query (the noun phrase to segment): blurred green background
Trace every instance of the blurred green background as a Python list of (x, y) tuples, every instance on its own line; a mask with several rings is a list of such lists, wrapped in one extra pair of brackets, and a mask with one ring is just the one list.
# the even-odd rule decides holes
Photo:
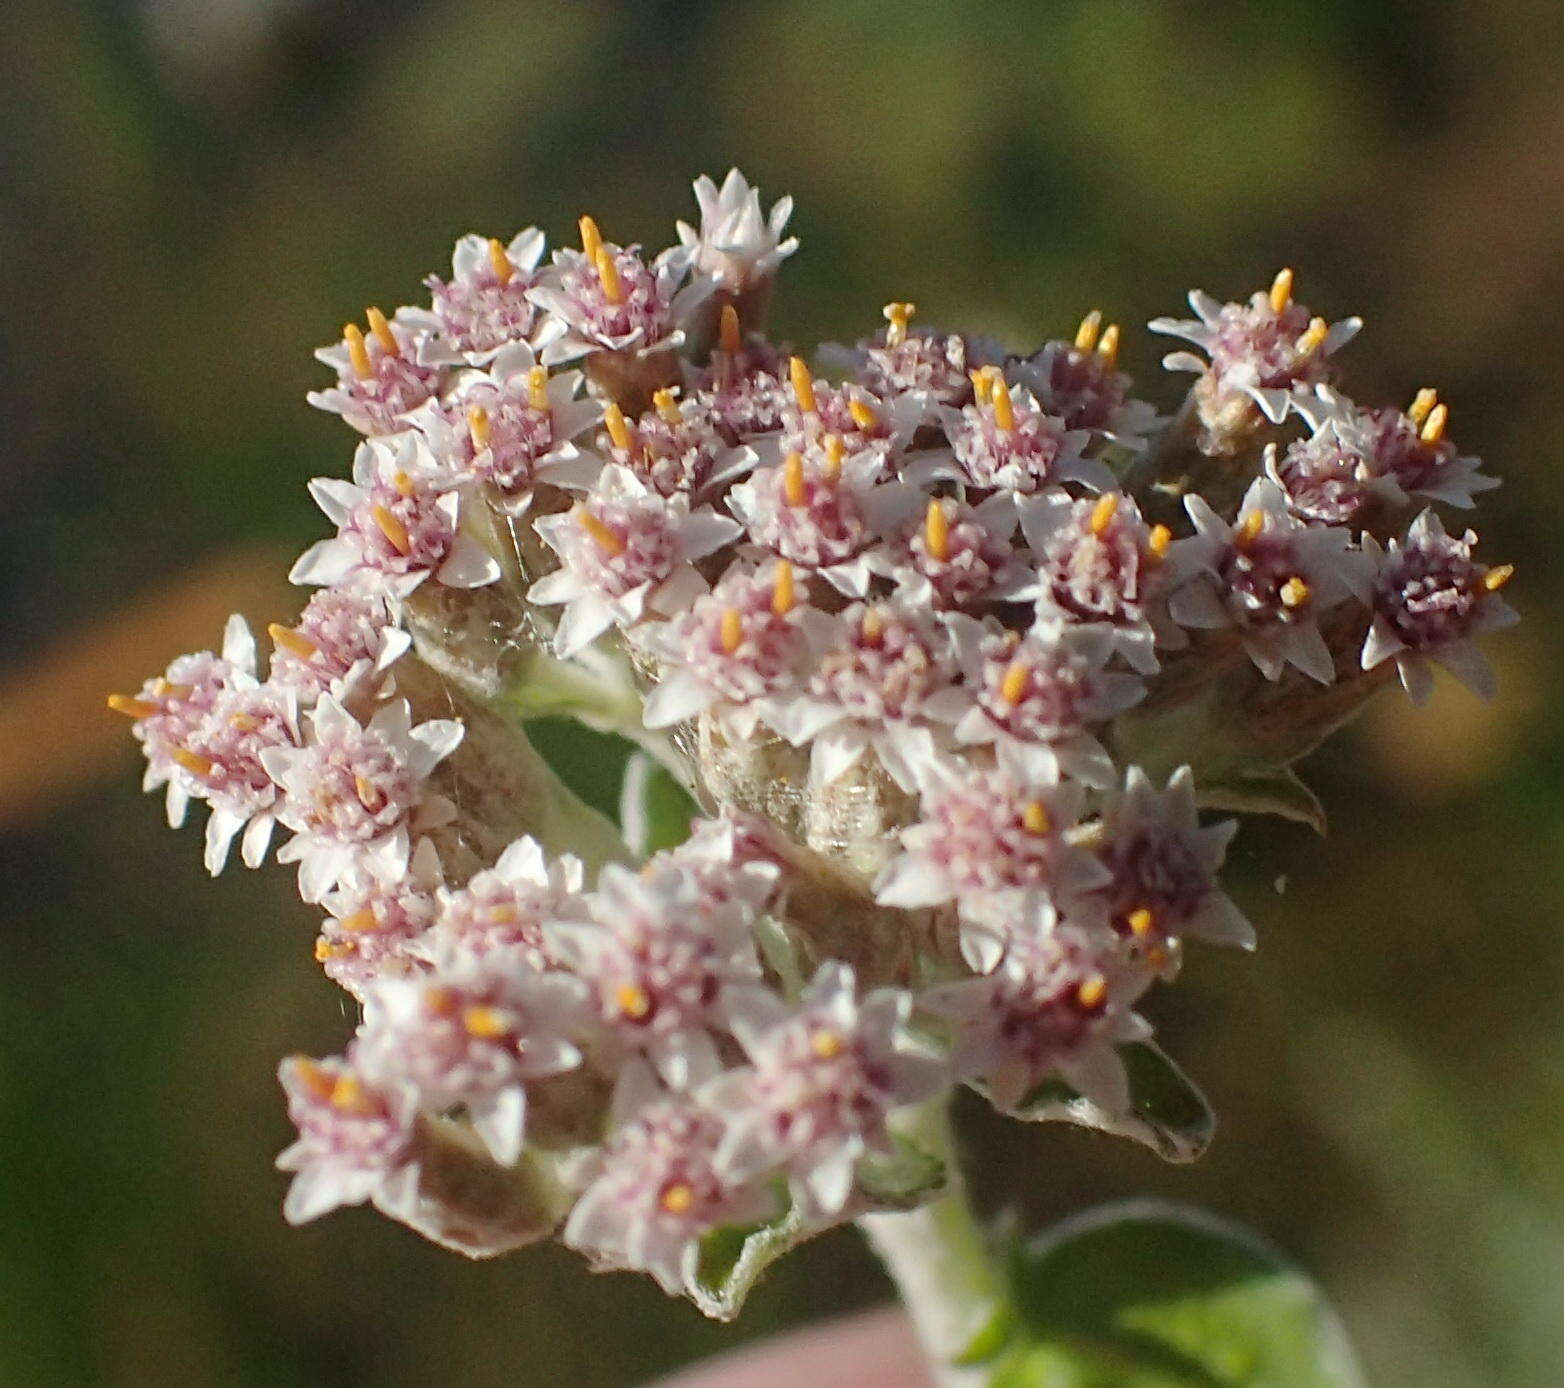
[[(1223, 1114), (1215, 1151), (1191, 1170), (1079, 1132), (965, 1120), (988, 1202), (1041, 1222), (1099, 1199), (1148, 1192), (1205, 1204), (1258, 1226), (1322, 1278), (1380, 1385), (1543, 1387), (1564, 1381), (1564, 783), (1553, 628), (1564, 601), (1554, 546), (1564, 353), (1564, 8), (1550, 0), (1453, 6), (1420, 0), (1231, 5), (823, 0), (749, 4), (362, 0), (7, 0), (0, 69), (0, 611), (0, 1384), (627, 1385), (739, 1339), (884, 1298), (888, 1288), (850, 1232), (828, 1238), (777, 1269), (737, 1328), (712, 1327), (638, 1278), (596, 1278), (552, 1248), (471, 1266), (360, 1210), (289, 1232), (271, 1159), (288, 1135), (272, 1073), (283, 1052), (335, 1050), (351, 1027), (346, 1005), (309, 962), (312, 923), (279, 870), (204, 879), (196, 833), (170, 837), (101, 695), (216, 637), (223, 613), (286, 617), (285, 564), (320, 528), (302, 483), (348, 465), (350, 436), (301, 398), (324, 377), (308, 353), (368, 304), (413, 301), (458, 234), (538, 224), (561, 237), (590, 209), (614, 238), (664, 245), (693, 206), (687, 180), (738, 163), (771, 196), (793, 192), (803, 250), (787, 269), (776, 328), (802, 341), (858, 335), (891, 297), (915, 299), (924, 319), (991, 330), (1017, 348), (1066, 332), (1094, 304), (1131, 326), (1178, 307), (1189, 284), (1232, 298), (1294, 264), (1302, 299), (1333, 317), (1361, 311), (1370, 329), (1348, 356), (1352, 394), (1401, 402), (1431, 383), (1452, 403), (1454, 435), (1508, 480), (1484, 508), (1487, 557), (1521, 564), (1514, 598), (1530, 620), (1493, 644), (1505, 692), (1488, 708), (1449, 687), (1421, 714), (1392, 697), (1311, 765), (1334, 819), (1330, 837), (1255, 824), (1238, 841), (1233, 887), (1263, 936), (1256, 958), (1199, 956), (1150, 1011)], [(1138, 330), (1127, 333), (1126, 363), (1149, 377), (1161, 349)]]

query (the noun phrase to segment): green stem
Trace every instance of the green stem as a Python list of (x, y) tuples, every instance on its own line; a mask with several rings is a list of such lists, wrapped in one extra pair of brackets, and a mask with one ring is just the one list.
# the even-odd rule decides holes
[(1011, 1315), (1006, 1279), (969, 1202), (954, 1149), (946, 1099), (941, 1099), (917, 1109), (906, 1135), (945, 1161), (948, 1175), (944, 1193), (934, 1201), (910, 1211), (864, 1215), (857, 1222), (892, 1277), (942, 1388), (975, 1388), (986, 1381), (987, 1369), (967, 1362), (985, 1340), (1002, 1337)]

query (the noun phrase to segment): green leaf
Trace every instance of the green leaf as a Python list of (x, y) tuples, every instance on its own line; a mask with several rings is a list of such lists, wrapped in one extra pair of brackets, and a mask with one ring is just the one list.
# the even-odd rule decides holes
[(1016, 1116), (1031, 1121), (1064, 1121), (1141, 1141), (1169, 1162), (1184, 1163), (1199, 1157), (1209, 1144), (1215, 1128), (1215, 1117), (1202, 1094), (1177, 1065), (1152, 1042), (1137, 1042), (1118, 1048), (1130, 1083), (1131, 1113), (1113, 1114), (1055, 1078), (1031, 1093), (1016, 1110)]
[(747, 1295), (766, 1268), (807, 1236), (795, 1205), (785, 1199), (785, 1187), (779, 1187), (779, 1198), (784, 1199), (783, 1212), (767, 1225), (744, 1227), (727, 1227), (715, 1230), (702, 1239), (696, 1273), (689, 1289), (690, 1296), (702, 1313), (718, 1321), (729, 1321), (736, 1317)]
[(1237, 813), (1271, 814), (1310, 827), (1322, 836), (1326, 831), (1326, 813), (1317, 796), (1295, 773), (1287, 769), (1272, 769), (1263, 771), (1254, 771), (1199, 785), (1199, 800), (1201, 807)]
[(678, 846), (688, 837), (692, 820), (699, 811), (688, 793), (667, 770), (643, 752), (636, 752), (626, 763), (621, 789), (620, 812), (621, 830), (632, 851), (639, 856)]
[(1016, 1254), (1013, 1271), (1018, 1337), (993, 1372), (989, 1388), (1361, 1388), (1363, 1380), (1337, 1320), (1315, 1285), (1254, 1235), (1208, 1215), (1150, 1202), (1136, 1202), (1103, 1208), (1067, 1222)]
[(899, 1134), (894, 1134), (894, 1153), (883, 1155), (871, 1153), (860, 1160), (855, 1172), (858, 1192), (878, 1210), (903, 1210), (918, 1206), (943, 1187), (946, 1179), (946, 1165), (942, 1160), (911, 1139)]

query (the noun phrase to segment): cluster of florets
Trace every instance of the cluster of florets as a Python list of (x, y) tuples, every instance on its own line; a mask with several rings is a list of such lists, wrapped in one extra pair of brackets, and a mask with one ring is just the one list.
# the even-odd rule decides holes
[[(1407, 411), (1359, 408), (1334, 388), (1332, 355), (1358, 324), (1327, 325), (1294, 301), (1289, 271), (1245, 304), (1191, 296), (1199, 321), (1153, 323), (1203, 348), (1166, 361), (1200, 373), (1182, 411), (1161, 419), (1118, 367), (1120, 329), (1089, 313), (1076, 334), (1020, 356), (984, 340), (912, 326), (913, 305), (889, 304), (883, 330), (826, 354), (844, 374), (828, 379), (762, 334), (762, 315), (792, 240), (739, 174), (696, 184), (703, 222), (650, 262), (581, 221), (582, 244), (544, 263), (541, 233), (458, 242), (451, 279), (429, 278), (431, 307), (376, 312), (319, 355), (340, 379), (310, 400), (363, 433), (350, 480), (319, 478), (310, 489), (336, 530), (297, 561), (293, 580), (319, 588), (293, 627), (274, 626), (269, 674), (237, 617), (219, 653), (184, 657), (115, 708), (128, 714), (176, 825), (192, 800), (208, 803), (207, 864), (218, 872), (235, 838), (254, 867), (280, 828), (304, 898), (325, 913), (316, 957), (363, 1009), (343, 1056), (282, 1067), (299, 1141), (284, 1155), (292, 1220), (364, 1200), (469, 1253), (498, 1252), (555, 1231), (602, 1267), (636, 1267), (722, 1311), (704, 1264), (718, 1234), (760, 1230), (784, 1241), (933, 1192), (897, 1184), (908, 1112), (964, 1082), (1018, 1117), (1066, 1116), (1129, 1132), (1147, 1122), (1124, 1058), (1151, 1035), (1138, 1002), (1178, 973), (1186, 940), (1250, 947), (1254, 935), (1218, 883), (1234, 821), (1202, 822), (1201, 809), (1233, 803), (1237, 771), (1285, 768), (1396, 671), (1416, 699), (1438, 662), (1478, 689), (1490, 682), (1473, 639), (1514, 616), (1498, 594), (1511, 572), (1473, 558), (1474, 535), (1447, 533), (1429, 503), (1464, 508), (1491, 482), (1447, 440), (1448, 408), (1423, 390)], [(564, 787), (525, 782), (525, 735), (506, 719), (541, 689), (659, 756), (707, 812), (685, 841), (644, 859), (557, 831)], [(536, 817), (533, 834), (499, 834), (494, 807), (518, 802)]]

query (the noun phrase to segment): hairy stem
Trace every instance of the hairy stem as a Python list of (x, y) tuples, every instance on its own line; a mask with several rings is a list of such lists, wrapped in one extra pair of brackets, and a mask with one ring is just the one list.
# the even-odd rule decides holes
[(987, 1380), (986, 1368), (961, 1363), (979, 1340), (1001, 1332), (1010, 1315), (1006, 1279), (968, 1200), (952, 1141), (947, 1100), (939, 1099), (921, 1108), (906, 1134), (945, 1160), (948, 1174), (946, 1191), (934, 1201), (911, 1211), (864, 1215), (857, 1222), (889, 1271), (942, 1388), (975, 1388)]

